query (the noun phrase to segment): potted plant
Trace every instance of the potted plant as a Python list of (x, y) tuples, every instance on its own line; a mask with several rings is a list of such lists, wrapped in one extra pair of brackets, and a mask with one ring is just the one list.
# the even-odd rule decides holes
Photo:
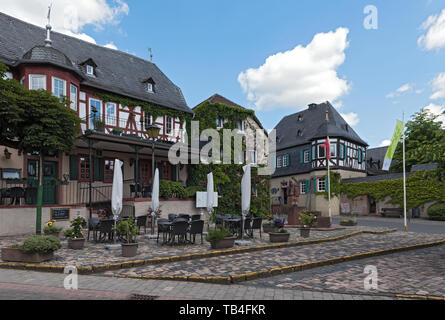
[(340, 223), (341, 226), (355, 226), (357, 225), (357, 221), (355, 219), (351, 218), (349, 219), (343, 219)]
[(85, 241), (85, 239), (82, 232), (82, 228), (85, 224), (86, 226), (86, 221), (83, 217), (79, 216), (78, 217), (71, 221), (71, 228), (66, 230), (64, 234), (68, 239), (68, 247), (71, 249), (78, 250), (83, 249)]
[(312, 227), (316, 227), (317, 223), (317, 216), (314, 214), (309, 214), (305, 211), (301, 213), (299, 218), (301, 227), (300, 230), (300, 236), (304, 238), (308, 238), (310, 234), (310, 230)]
[(108, 219), (108, 212), (104, 209), (99, 209), (97, 212), (97, 214), (100, 220), (104, 220)]
[(210, 242), (212, 250), (213, 249), (218, 249), (231, 248), (234, 246), (235, 238), (232, 233), (227, 230), (224, 226), (223, 226), (216, 229), (212, 229), (208, 230), (208, 234), (206, 236), (206, 241)]
[(100, 119), (96, 119), (94, 123), (95, 126), (95, 130), (99, 132), (103, 132), (105, 127), (105, 122)]
[(112, 134), (115, 135), (119, 136), (123, 133), (123, 129), (117, 128), (113, 128), (112, 130)]
[(60, 238), (60, 233), (62, 229), (61, 227), (58, 227), (53, 224), (57, 221), (53, 220), (52, 221), (48, 221), (45, 225), (44, 230), (44, 234), (49, 236), (50, 235)]
[(277, 228), (274, 222), (273, 221), (273, 216), (269, 214), (265, 217), (268, 221), (268, 222), (263, 224), (263, 232), (265, 233), (276, 232), (277, 230)]
[(23, 244), (14, 246), (10, 248), (2, 248), (2, 255), (1, 257), (3, 261), (37, 263), (50, 260), (54, 258), (54, 251), (55, 251), (61, 248), (60, 240), (53, 236), (32, 236), (24, 240)]
[(289, 240), (290, 234), (285, 228), (284, 230), (285, 220), (283, 219), (278, 219), (278, 218), (274, 220), (275, 231), (269, 233), (270, 241), (270, 242), (275, 243), (280, 242), (278, 243), (284, 242), (288, 242)]
[(122, 257), (133, 257), (137, 255), (138, 244), (136, 240), (136, 236), (139, 232), (139, 228), (134, 224), (133, 219), (125, 219), (120, 221), (114, 229), (119, 234), (125, 236), (126, 242), (121, 244), (122, 252)]

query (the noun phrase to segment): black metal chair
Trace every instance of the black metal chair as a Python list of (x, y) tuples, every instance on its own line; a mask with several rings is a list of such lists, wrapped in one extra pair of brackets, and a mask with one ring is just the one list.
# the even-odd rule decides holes
[(216, 214), (215, 217), (215, 227), (222, 226), (224, 222), (224, 217), (222, 215)]
[(177, 215), (175, 214), (168, 214), (168, 220), (171, 221), (175, 220), (177, 217)]
[(176, 235), (178, 238), (178, 245), (181, 237), (185, 242), (187, 237), (187, 232), (189, 225), (187, 221), (175, 220), (172, 225), (171, 228), (170, 232), (171, 246), (173, 246), (175, 239)]
[(159, 241), (159, 237), (162, 232), (163, 235), (163, 243), (166, 243), (166, 237), (169, 233), (170, 231), (170, 227), (169, 220), (167, 219), (158, 219), (157, 224), (158, 229), (157, 238), (157, 244)]
[(190, 220), (190, 215), (188, 214), (180, 213), (178, 216), (178, 218), (187, 219), (185, 220)]
[[(199, 234), (201, 235), (201, 245), (203, 242), (203, 235), (204, 221), (202, 220), (194, 220), (196, 221), (192, 221), (190, 228), (188, 231), (188, 232), (190, 235), (190, 243), (191, 241), (194, 245), (196, 239), (196, 235)], [(192, 235), (193, 237), (193, 242), (192, 239)]]
[(95, 242), (97, 242), (97, 238), (98, 226), (100, 223), (100, 219), (94, 217), (88, 220), (88, 230), (87, 239), (89, 242), (90, 236), (90, 232), (93, 232), (93, 238)]
[(251, 237), (253, 237), (252, 223), (252, 219), (250, 217), (246, 217), (244, 221), (244, 230), (247, 235)]
[(262, 218), (254, 218), (251, 227), (251, 234), (253, 238), (254, 236), (254, 230), (259, 230), (260, 236), (260, 240), (262, 237)]
[(11, 203), (9, 204), (13, 205), (15, 200), (15, 204), (17, 205), (20, 205), (20, 200), (21, 198), (25, 198), (25, 189), (21, 187), (14, 187), (9, 189), (9, 194), (11, 199)]
[(147, 221), (147, 215), (142, 215), (144, 216), (138, 216), (136, 219), (136, 225), (140, 230), (143, 226), (144, 228), (144, 234), (146, 233)]
[(200, 214), (196, 214), (191, 216), (191, 220), (194, 221), (201, 220), (201, 215)]
[(148, 185), (150, 186), (143, 186), (142, 191), (143, 197), (146, 198), (151, 198), (152, 196), (152, 186)]
[(139, 184), (135, 185), (130, 185), (130, 194), (132, 194), (133, 192), (134, 196), (136, 196), (136, 192), (139, 193), (141, 193), (142, 189), (141, 191), (141, 185)]
[(108, 240), (112, 240), (113, 238), (113, 232), (114, 220), (102, 220), (98, 225), (99, 238), (98, 241), (100, 242)]

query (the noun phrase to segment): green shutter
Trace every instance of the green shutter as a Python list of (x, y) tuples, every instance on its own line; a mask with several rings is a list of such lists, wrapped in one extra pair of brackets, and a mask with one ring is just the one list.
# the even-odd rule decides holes
[(317, 190), (316, 185), (316, 178), (313, 178), (313, 191), (315, 194)]
[(326, 190), (329, 191), (329, 180), (327, 175), (326, 178)]
[(344, 153), (344, 158), (346, 161), (347, 157), (347, 147), (345, 144)]
[(305, 180), (305, 185), (306, 193), (309, 193), (310, 191), (310, 180)]
[(286, 154), (286, 167), (289, 167), (290, 165), (290, 154)]
[(73, 181), (78, 180), (78, 164), (79, 166), (78, 160), (78, 156), (76, 155), (70, 155), (69, 164), (70, 170), (69, 172), (70, 176), (70, 180)]
[(103, 181), (104, 177), (104, 159), (102, 158), (93, 157), (93, 180), (96, 181)]
[(313, 161), (312, 160), (312, 149), (310, 149), (308, 150), (309, 154), (309, 162)]

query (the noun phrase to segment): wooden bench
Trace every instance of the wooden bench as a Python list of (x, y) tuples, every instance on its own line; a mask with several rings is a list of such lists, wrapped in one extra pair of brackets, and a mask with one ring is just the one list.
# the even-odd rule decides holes
[(403, 209), (404, 208), (382, 208), (381, 211), (381, 215), (384, 217), (396, 217), (400, 218), (402, 217), (404, 212)]

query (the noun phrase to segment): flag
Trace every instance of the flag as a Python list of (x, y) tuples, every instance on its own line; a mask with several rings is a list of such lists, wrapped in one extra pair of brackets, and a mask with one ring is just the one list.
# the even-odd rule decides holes
[(326, 149), (326, 157), (329, 161), (330, 157), (330, 142), (329, 137), (327, 137), (325, 142), (326, 143), (320, 146)]
[(398, 120), (397, 122), (395, 131), (390, 145), (385, 156), (383, 165), (382, 170), (389, 171), (392, 160), (398, 144), (402, 135), (405, 126), (404, 122)]

